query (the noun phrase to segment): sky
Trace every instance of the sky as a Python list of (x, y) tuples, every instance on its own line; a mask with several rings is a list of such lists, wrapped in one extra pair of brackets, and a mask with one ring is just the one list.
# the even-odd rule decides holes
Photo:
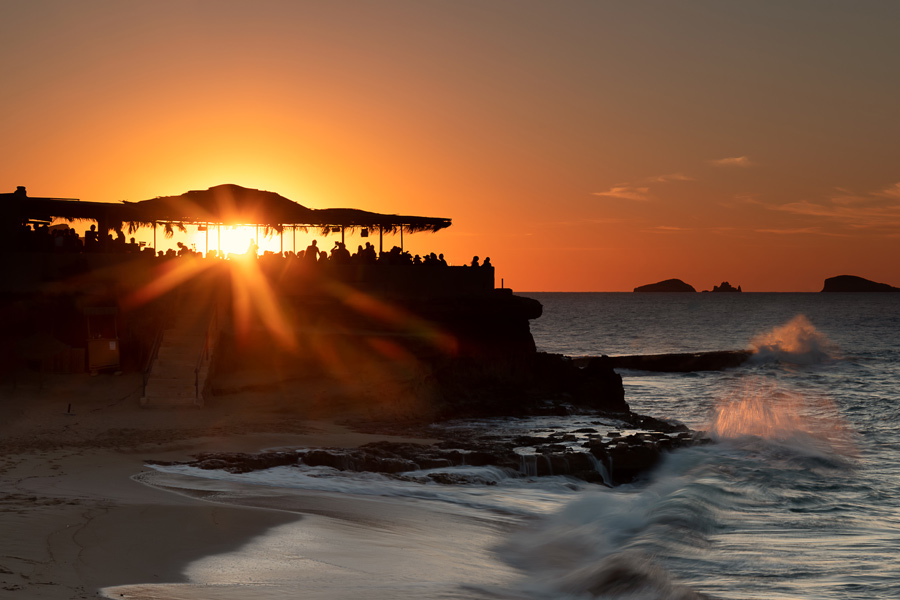
[(0, 191), (26, 186), (30, 195), (110, 202), (141, 200), (229, 183), (276, 192), (311, 208), (350, 207), (379, 212), (453, 218), (453, 226), (435, 234), (405, 235), (404, 247), (414, 253), (441, 252), (455, 265), (490, 255), (498, 282), (517, 291), (629, 291), (640, 285), (677, 277), (703, 291), (725, 280), (747, 291), (819, 291), (826, 277), (849, 273), (900, 287), (900, 2), (860, 0), (504, 1), (482, 0), (253, 1), (217, 0), (98, 1), (0, 0), (0, 140)]

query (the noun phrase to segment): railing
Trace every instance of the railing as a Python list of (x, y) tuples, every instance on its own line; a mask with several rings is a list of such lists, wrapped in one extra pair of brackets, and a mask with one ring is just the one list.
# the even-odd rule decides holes
[(195, 379), (195, 400), (200, 401), (200, 373), (203, 367), (203, 363), (211, 358), (211, 354), (214, 337), (218, 330), (218, 306), (214, 300), (213, 313), (206, 331), (205, 342), (197, 361), (194, 369)]
[(142, 397), (146, 397), (146, 390), (153, 363), (158, 353), (163, 337), (163, 329), (162, 324), (158, 325), (156, 334), (149, 354), (145, 362), (143, 370), (142, 393)]

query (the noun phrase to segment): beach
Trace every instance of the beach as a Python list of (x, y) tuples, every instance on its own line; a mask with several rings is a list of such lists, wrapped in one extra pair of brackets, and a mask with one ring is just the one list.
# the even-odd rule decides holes
[[(567, 598), (853, 598), (897, 597), (896, 548), (900, 538), (897, 449), (898, 306), (894, 295), (746, 294), (727, 295), (536, 294), (548, 313), (532, 327), (538, 348), (571, 356), (680, 353), (749, 348), (754, 355), (739, 367), (688, 373), (623, 370), (626, 399), (636, 413), (674, 420), (707, 434), (713, 442), (662, 453), (659, 464), (631, 481), (611, 486), (577, 479), (553, 469), (590, 451), (592, 439), (615, 440), (642, 434), (598, 412), (470, 418), (413, 426), (410, 380), (364, 381), (282, 371), (221, 370), (203, 408), (140, 408), (140, 375), (44, 375), (21, 370), (0, 385), (0, 528), (0, 598), (179, 600), (401, 598), (540, 600)], [(470, 461), (408, 471), (340, 468), (312, 460), (316, 447), (352, 448), (377, 440), (443, 442), (433, 446), (450, 454), (459, 440), (477, 434), (516, 441), (521, 464)], [(255, 452), (266, 448), (305, 452), (303, 461), (234, 471), (221, 457), (190, 461), (202, 452)], [(369, 457), (387, 446), (368, 446)]]
[[(204, 451), (252, 452), (277, 447), (352, 447), (377, 440), (422, 441), (387, 435), (357, 433), (336, 422), (349, 416), (346, 411), (324, 414), (302, 398), (338, 397), (342, 391), (327, 382), (292, 383), (289, 393), (260, 390), (223, 395), (203, 408), (159, 409), (139, 407), (141, 375), (43, 375), (21, 372), (16, 383), (4, 382), (0, 407), (0, 486), (2, 490), (0, 570), (0, 597), (51, 599), (95, 598), (102, 587), (113, 598), (246, 598), (246, 586), (264, 581), (253, 597), (283, 597), (285, 578), (308, 577), (310, 597), (337, 597), (343, 586), (366, 588), (377, 595), (379, 582), (391, 588), (384, 597), (396, 596), (398, 582), (408, 581), (412, 593), (467, 563), (472, 555), (454, 557), (449, 539), (446, 549), (416, 547), (416, 536), (398, 532), (404, 528), (442, 527), (465, 536), (468, 549), (489, 542), (491, 526), (475, 525), (462, 508), (449, 506), (445, 512), (371, 499), (342, 498), (335, 494), (297, 494), (290, 498), (263, 490), (250, 493), (222, 484), (211, 487), (179, 481), (177, 493), (163, 490), (169, 480), (144, 466), (145, 460), (176, 461)], [(289, 577), (272, 573), (281, 557), (305, 553), (301, 572), (294, 561)], [(189, 576), (185, 570), (191, 563), (219, 556), (232, 556), (224, 563), (201, 563)], [(380, 565), (378, 552), (370, 551), (376, 543), (387, 551), (393, 565)], [(252, 570), (232, 554), (242, 547), (244, 560), (256, 561)], [(399, 547), (409, 547), (408, 561), (395, 561)], [(274, 535), (267, 544), (249, 544), (267, 533)], [(169, 589), (144, 585), (164, 583), (178, 584)], [(290, 551), (283, 546), (286, 537), (294, 541)]]

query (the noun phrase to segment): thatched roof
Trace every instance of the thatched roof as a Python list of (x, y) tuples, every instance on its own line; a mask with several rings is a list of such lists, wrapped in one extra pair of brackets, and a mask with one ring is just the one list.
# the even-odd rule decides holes
[(407, 232), (436, 231), (451, 226), (451, 219), (374, 213), (355, 209), (310, 209), (273, 192), (251, 189), (232, 184), (225, 184), (202, 190), (193, 190), (180, 195), (162, 197), (136, 202), (109, 203), (89, 202), (44, 198), (28, 198), (18, 194), (3, 194), (3, 201), (16, 201), (20, 218), (49, 220), (55, 218), (102, 220), (108, 224), (129, 223), (133, 226), (157, 223), (202, 223), (232, 225), (262, 225), (268, 227), (294, 226), (323, 228), (328, 227), (402, 229)]

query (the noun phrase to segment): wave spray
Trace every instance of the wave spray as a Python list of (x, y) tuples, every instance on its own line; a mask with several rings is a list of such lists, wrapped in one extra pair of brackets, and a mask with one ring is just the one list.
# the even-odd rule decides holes
[(759, 362), (766, 362), (776, 360), (801, 365), (817, 364), (834, 360), (838, 355), (838, 347), (814, 327), (807, 317), (801, 314), (795, 317), (787, 323), (755, 337), (751, 341), (751, 348), (755, 355), (755, 360)]

